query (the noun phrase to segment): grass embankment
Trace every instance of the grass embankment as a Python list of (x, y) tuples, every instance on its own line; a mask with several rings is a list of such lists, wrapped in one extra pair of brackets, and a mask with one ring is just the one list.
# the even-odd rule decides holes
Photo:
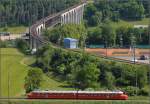
[(28, 27), (22, 26), (14, 26), (12, 27), (8, 26), (6, 30), (5, 27), (0, 28), (0, 32), (9, 32), (13, 34), (25, 33), (27, 28)]
[[(2, 95), (6, 97), (8, 96), (8, 88), (9, 88), (9, 92), (10, 96), (15, 97), (19, 97), (25, 93), (24, 88), (24, 79), (27, 74), (28, 70), (32, 67), (29, 66), (34, 63), (35, 59), (35, 58), (27, 56), (26, 56), (21, 53), (16, 49), (12, 48), (2, 48), (1, 51), (1, 61), (2, 77), (1, 75), (2, 81)], [(67, 90), (69, 89), (62, 86), (67, 86), (68, 85), (64, 82), (61, 82), (57, 80), (53, 77), (50, 78), (48, 77), (44, 74), (43, 77), (44, 77), (44, 81), (42, 83), (42, 88), (40, 89), (60, 90)], [(8, 82), (10, 86), (8, 87)], [(9, 80), (8, 79), (8, 77), (10, 77)], [(9, 70), (9, 75), (8, 73)]]
[[(26, 100), (22, 101), (24, 100), (20, 101), (11, 101), (11, 104), (150, 104), (150, 102), (148, 99), (147, 101), (141, 100), (137, 100), (137, 101), (135, 100), (131, 101), (133, 100), (122, 101), (117, 100), (119, 101), (110, 100), (108, 101), (109, 100), (105, 101), (97, 100), (27, 100), (29, 101)], [(1, 104), (6, 104), (6, 100), (4, 103), (0, 103)]]

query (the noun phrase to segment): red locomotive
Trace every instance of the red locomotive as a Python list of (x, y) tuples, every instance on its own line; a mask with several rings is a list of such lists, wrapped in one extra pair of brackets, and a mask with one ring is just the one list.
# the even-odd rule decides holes
[(128, 96), (121, 91), (33, 91), (31, 92), (27, 95), (28, 99), (73, 99), (88, 100), (127, 100), (128, 98)]

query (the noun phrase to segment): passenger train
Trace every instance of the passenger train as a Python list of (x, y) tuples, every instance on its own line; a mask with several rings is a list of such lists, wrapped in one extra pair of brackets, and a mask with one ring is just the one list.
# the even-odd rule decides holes
[(126, 100), (128, 99), (128, 95), (121, 91), (34, 91), (30, 92), (28, 95), (27, 93), (27, 98), (30, 99), (72, 99), (87, 100)]

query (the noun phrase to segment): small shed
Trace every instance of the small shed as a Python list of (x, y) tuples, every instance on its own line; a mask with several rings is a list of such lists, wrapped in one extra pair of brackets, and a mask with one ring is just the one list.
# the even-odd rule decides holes
[(78, 48), (78, 40), (77, 39), (69, 38), (64, 38), (64, 47), (67, 48), (73, 49)]

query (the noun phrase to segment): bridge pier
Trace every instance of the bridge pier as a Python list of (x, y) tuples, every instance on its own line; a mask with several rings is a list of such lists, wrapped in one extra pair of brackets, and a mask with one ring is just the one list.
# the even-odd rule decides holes
[(83, 19), (84, 8), (85, 4), (84, 4), (82, 5), (81, 5), (77, 7), (62, 14), (61, 15), (61, 22), (62, 26), (64, 24), (72, 23), (77, 24), (81, 24), (81, 23)]

